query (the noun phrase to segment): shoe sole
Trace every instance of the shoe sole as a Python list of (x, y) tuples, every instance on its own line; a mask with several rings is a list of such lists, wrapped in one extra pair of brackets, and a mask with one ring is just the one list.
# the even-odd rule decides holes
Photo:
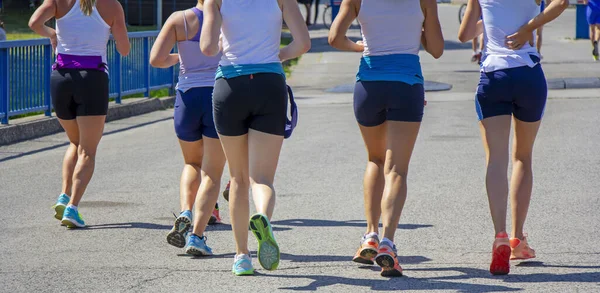
[(189, 246), (186, 250), (186, 254), (188, 254), (196, 256), (210, 256), (214, 254), (208, 252), (208, 251), (203, 250), (194, 248), (194, 247)]
[(219, 224), (222, 222), (219, 220), (214, 216), (211, 215), (211, 216), (209, 220), (208, 225), (212, 225)]
[(507, 275), (510, 270), (510, 261), (509, 263), (511, 252), (511, 248), (506, 245), (501, 245), (495, 249), (490, 267), (490, 273), (493, 275)]
[(55, 210), (55, 214), (54, 216), (57, 220), (62, 221), (64, 213), (65, 208), (66, 210), (66, 205), (58, 204), (56, 205), (54, 205), (53, 208)]
[(74, 220), (75, 219), (67, 218), (66, 217), (61, 220), (61, 223), (65, 226), (70, 229), (79, 228), (84, 228), (85, 226), (85, 224), (83, 224), (83, 225)]
[(175, 222), (173, 227), (167, 236), (167, 241), (169, 244), (178, 248), (183, 248), (186, 244), (185, 233), (188, 232), (191, 225), (191, 220), (186, 217), (178, 217)]
[(399, 277), (404, 276), (402, 272), (394, 268), (395, 264), (395, 262), (394, 257), (388, 254), (379, 254), (375, 259), (375, 260), (379, 266), (383, 269), (381, 273), (381, 276), (386, 277)]
[(280, 261), (280, 252), (279, 247), (273, 236), (272, 229), (268, 220), (265, 216), (259, 214), (252, 216), (249, 225), (250, 229), (259, 243), (257, 257), (262, 267), (267, 270), (276, 270)]
[(516, 257), (511, 255), (510, 260), (526, 260), (535, 258), (535, 256), (531, 257)]
[(254, 269), (249, 270), (240, 272), (231, 271), (237, 276), (247, 276), (254, 275)]
[(363, 264), (372, 265), (374, 264), (373, 259), (375, 258), (377, 254), (377, 250), (373, 248), (367, 247), (368, 248), (363, 248), (360, 252), (359, 256), (353, 258), (354, 262)]

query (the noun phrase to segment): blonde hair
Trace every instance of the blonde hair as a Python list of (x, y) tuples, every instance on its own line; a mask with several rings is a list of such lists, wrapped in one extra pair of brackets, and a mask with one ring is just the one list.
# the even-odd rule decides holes
[(203, 5), (204, 5), (204, 0), (198, 0), (198, 4), (199, 3)]
[(92, 14), (93, 8), (95, 6), (96, 0), (80, 0), (80, 8), (84, 14), (88, 16)]

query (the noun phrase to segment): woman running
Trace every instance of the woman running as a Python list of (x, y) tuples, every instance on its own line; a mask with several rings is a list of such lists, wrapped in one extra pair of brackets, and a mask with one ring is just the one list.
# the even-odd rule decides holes
[[(539, 55), (534, 43), (536, 29), (558, 17), (569, 4), (568, 0), (553, 0), (543, 12), (539, 13), (539, 0), (469, 0), (464, 20), (461, 25), (458, 38), (462, 42), (467, 42), (483, 32), (486, 44), (481, 67), (480, 79), (475, 101), (487, 160), (486, 185), (490, 209), (495, 231), (490, 272), (495, 275), (508, 274), (510, 269), (509, 259), (527, 259), (536, 257), (535, 252), (528, 244), (523, 228), (530, 202), (533, 181), (532, 168), (532, 155), (533, 147), (543, 114), (547, 98), (547, 86)], [(509, 187), (507, 176), (511, 117), (514, 121), (513, 166), (510, 190), (512, 213), (512, 239), (508, 238), (506, 231), (506, 218)], [(483, 22), (477, 22), (482, 14)]]
[[(354, 112), (367, 149), (368, 161), (364, 177), (364, 195), (367, 229), (361, 240), (361, 245), (353, 260), (360, 263), (373, 264), (373, 258), (382, 268), (381, 276), (402, 276), (402, 270), (398, 262), (396, 248), (393, 241), (407, 194), (407, 177), (409, 162), (422, 120), (424, 107), (424, 81), (418, 54), (421, 45), (435, 58), (441, 57), (445, 45), (438, 17), (436, 0), (405, 1), (387, 0), (370, 1), (352, 0), (343, 0), (339, 14), (332, 25), (328, 42), (337, 49), (363, 53), (358, 73), (354, 93)], [(346, 38), (347, 30), (357, 17), (362, 29), (362, 41), (355, 43)], [(378, 228), (380, 217), (383, 222), (383, 240), (379, 241)]]
[[(220, 55), (211, 57), (203, 55), (200, 50), (199, 42), (203, 18), (203, 0), (199, 0), (195, 8), (175, 12), (169, 17), (156, 40), (151, 51), (150, 62), (153, 67), (167, 68), (180, 63), (179, 79), (176, 89), (176, 98), (174, 115), (175, 129), (185, 162), (180, 181), (180, 199), (181, 211), (167, 237), (167, 243), (182, 249), (186, 244), (186, 235), (192, 223), (192, 208), (196, 202), (193, 234), (189, 237), (186, 250), (187, 254), (202, 255), (212, 255), (211, 249), (206, 245), (206, 239), (203, 234), (207, 223), (216, 223), (220, 221), (217, 203), (221, 178), (225, 162), (225, 158), (214, 125), (212, 111), (212, 98), (215, 73), (220, 59)], [(171, 51), (176, 43), (179, 53), (172, 54)]]
[[(275, 205), (274, 177), (285, 132), (288, 95), (281, 61), (298, 57), (310, 49), (310, 38), (296, 0), (205, 0), (205, 18), (201, 35), (200, 46), (204, 55), (213, 56), (218, 54), (220, 32), (222, 37), (223, 56), (217, 72), (213, 100), (213, 107), (215, 123), (228, 163), (231, 181), (229, 201), (232, 228), (236, 244), (236, 252), (232, 272), (237, 275), (248, 275), (254, 272), (248, 248), (249, 190), (251, 186), (257, 214), (251, 217), (249, 226), (259, 242), (258, 258), (262, 267), (271, 271), (278, 267), (280, 256), (278, 245), (273, 235), (270, 221)], [(282, 18), (290, 29), (293, 39), (289, 45), (280, 49)]]
[[(63, 161), (62, 172), (62, 192), (54, 206), (56, 218), (69, 228), (86, 227), (77, 208), (94, 171), (97, 147), (102, 137), (109, 100), (109, 82), (106, 53), (109, 37), (112, 32), (119, 53), (124, 56), (129, 55), (130, 45), (126, 28), (123, 10), (120, 3), (116, 0), (99, 1), (89, 0), (46, 0), (34, 13), (29, 22), (30, 28), (41, 36), (49, 38), (56, 54), (56, 60), (51, 77), (51, 96), (56, 115), (70, 142)], [(56, 30), (44, 25), (50, 18), (56, 18)]]
[(584, 0), (584, 4), (587, 5), (586, 12), (586, 16), (588, 23), (590, 27), (590, 39), (592, 43), (593, 50), (592, 51), (593, 60), (598, 61), (600, 56), (600, 53), (598, 44), (600, 40), (600, 0)]

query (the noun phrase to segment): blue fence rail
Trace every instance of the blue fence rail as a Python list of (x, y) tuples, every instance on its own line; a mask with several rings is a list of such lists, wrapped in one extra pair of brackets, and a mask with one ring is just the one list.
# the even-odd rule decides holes
[[(28, 113), (44, 111), (46, 116), (51, 116), (52, 110), (50, 91), (50, 83), (51, 67), (54, 61), (54, 56), (49, 39), (33, 39), (31, 40), (9, 41), (0, 41), (0, 123), (7, 124), (10, 117)], [(172, 92), (176, 83), (175, 68), (163, 69), (154, 68), (149, 65), (149, 58), (150, 50), (158, 34), (157, 31), (129, 33), (131, 48), (130, 54), (126, 57), (122, 57), (117, 51), (114, 42), (111, 38), (107, 48), (107, 54), (110, 77), (110, 83), (109, 87), (110, 97), (115, 99), (115, 103), (121, 103), (121, 96), (143, 93), (146, 97), (150, 97), (150, 90), (169, 88)]]

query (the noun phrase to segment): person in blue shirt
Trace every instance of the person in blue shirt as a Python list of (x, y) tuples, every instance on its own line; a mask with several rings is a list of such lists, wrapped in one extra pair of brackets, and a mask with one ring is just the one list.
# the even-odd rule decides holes
[(594, 60), (598, 61), (599, 55), (598, 43), (600, 39), (600, 0), (584, 0), (584, 2), (587, 6), (586, 17), (587, 15), (587, 20), (590, 26), (590, 39), (592, 43), (593, 49), (592, 53)]

